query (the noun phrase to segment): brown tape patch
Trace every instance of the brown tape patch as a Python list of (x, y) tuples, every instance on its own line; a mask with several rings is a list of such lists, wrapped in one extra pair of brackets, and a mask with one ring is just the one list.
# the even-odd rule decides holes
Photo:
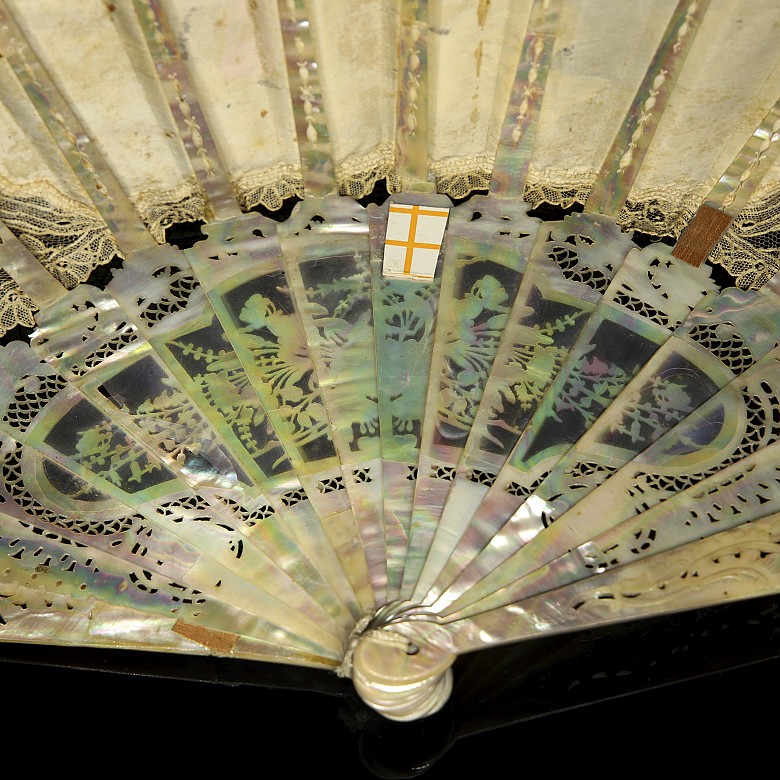
[(695, 267), (699, 267), (710, 253), (733, 219), (728, 214), (702, 203), (693, 219), (685, 229), (672, 252), (673, 256)]
[(177, 620), (173, 627), (174, 632), (191, 640), (215, 652), (225, 654), (232, 652), (239, 639), (238, 635), (230, 633), (206, 628), (187, 623), (181, 620)]

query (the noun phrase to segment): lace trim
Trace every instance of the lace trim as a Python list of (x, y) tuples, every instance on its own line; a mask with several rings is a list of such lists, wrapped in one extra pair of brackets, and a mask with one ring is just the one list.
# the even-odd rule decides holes
[(169, 191), (144, 191), (133, 198), (135, 207), (154, 239), (161, 244), (166, 242), (165, 230), (173, 224), (201, 221), (206, 222), (206, 200), (200, 189), (194, 181), (188, 181)]
[(17, 284), (4, 269), (0, 269), (0, 336), (4, 335), (9, 330), (19, 325), (29, 328), (34, 327), (35, 323), (33, 314), (38, 308), (29, 297), (24, 294)]
[[(679, 236), (697, 209), (701, 201), (700, 196), (669, 188), (658, 188), (637, 193), (637, 197), (627, 200), (616, 221), (625, 231), (639, 231), (656, 237)], [(535, 209), (543, 203), (568, 209), (576, 204), (585, 205), (596, 178), (592, 173), (580, 174), (548, 169), (543, 172), (544, 180), (539, 173), (530, 173), (524, 192), (524, 198)]]
[(701, 196), (672, 189), (657, 189), (638, 192), (636, 198), (627, 200), (617, 219), (618, 224), (625, 230), (633, 230), (659, 237), (671, 236), (678, 237), (696, 212), (701, 202)]
[(304, 195), (303, 182), (300, 169), (293, 165), (281, 164), (271, 168), (247, 174), (240, 177), (233, 183), (237, 199), (242, 210), (247, 211), (260, 206), (271, 211), (278, 211), (286, 200), (294, 197), (302, 199)]
[(70, 290), (87, 279), (95, 267), (108, 262), (120, 253), (114, 238), (107, 226), (93, 209), (66, 196), (50, 184), (40, 181), (20, 186), (4, 180), (0, 184), (0, 218), (14, 234), (56, 279)]
[[(752, 203), (736, 217), (709, 257), (711, 262), (721, 265), (736, 281), (736, 285), (743, 289), (758, 289), (780, 270), (780, 183), (752, 199)], [(655, 236), (679, 236), (694, 214), (701, 201), (700, 196), (671, 189), (658, 189), (639, 192), (638, 197), (627, 201), (616, 222), (626, 231), (635, 230)], [(569, 208), (576, 203), (584, 204), (592, 186), (595, 175), (546, 170), (543, 181), (540, 174), (530, 174), (523, 197), (535, 208), (543, 203)]]
[[(69, 289), (84, 281), (95, 268), (120, 253), (107, 227), (90, 208), (68, 197), (45, 181), (20, 186), (0, 180), (0, 218), (55, 277)], [(780, 269), (780, 185), (776, 185), (758, 198), (736, 218), (711, 255), (710, 260), (723, 266), (742, 289), (758, 289)], [(698, 204), (694, 197), (674, 200), (668, 192), (648, 193), (640, 199), (627, 203), (618, 221), (625, 230), (639, 230), (654, 235), (679, 235)], [(204, 219), (205, 201), (191, 182), (170, 193), (145, 194), (136, 201), (157, 241), (164, 241), (164, 228), (177, 222)], [(252, 174), (236, 182), (236, 189), (242, 191), (242, 206), (247, 209), (260, 204), (274, 211), (284, 198), (301, 194), (301, 180), (294, 168), (279, 166), (261, 174)], [(34, 327), (35, 304), (5, 271), (0, 270), (0, 335), (17, 326)], [(566, 184), (528, 180), (526, 199), (535, 207), (543, 202), (567, 208), (576, 202), (584, 203), (590, 188), (592, 176), (583, 176)], [(440, 189), (453, 197), (463, 197), (460, 193), (488, 186), (489, 174), (485, 170), (475, 173), (467, 168), (446, 175), (452, 178)], [(387, 177), (389, 182), (397, 182), (395, 167), (389, 174), (389, 157), (385, 162), (360, 177), (356, 172), (353, 198), (369, 192), (377, 180)], [(447, 165), (464, 164), (459, 161), (447, 161)]]
[(447, 195), (454, 199), (461, 199), (466, 197), (476, 190), (485, 190), (489, 188), (493, 164), (493, 160), (486, 156), (473, 156), (475, 157), (449, 158), (431, 163), (431, 169), (436, 179), (436, 188), (438, 193)]
[(564, 171), (547, 169), (542, 172), (529, 171), (524, 193), (524, 200), (531, 204), (532, 208), (536, 208), (544, 203), (568, 209), (577, 204), (584, 205), (595, 181), (596, 173), (576, 174)]
[(350, 157), (335, 167), (335, 173), (339, 189), (339, 194), (358, 199), (362, 198), (370, 194), (378, 181), (386, 180), (388, 192), (393, 193), (400, 191), (401, 185), (396, 166), (394, 143), (386, 143), (378, 146), (368, 154)]
[[(0, 219), (56, 279), (68, 289), (72, 289), (87, 279), (96, 266), (109, 262), (121, 252), (107, 226), (93, 209), (69, 197), (48, 182), (36, 181), (19, 186), (8, 180), (0, 179)], [(33, 313), (38, 308), (4, 270), (0, 276), (0, 336), (15, 326), (34, 327)]]
[(780, 268), (780, 183), (760, 195), (736, 217), (709, 257), (710, 261), (721, 264), (736, 280), (738, 286), (744, 289), (757, 289), (769, 280)]

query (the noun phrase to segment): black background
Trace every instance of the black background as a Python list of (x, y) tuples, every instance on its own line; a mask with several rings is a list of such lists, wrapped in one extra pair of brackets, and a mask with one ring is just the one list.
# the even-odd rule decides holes
[(548, 637), (460, 658), (455, 669), (456, 686), (451, 702), (442, 713), (417, 724), (391, 724), (371, 713), (353, 694), (350, 683), (325, 672), (231, 660), (111, 651), (88, 651), (17, 645), (0, 646), (3, 715), (0, 730), (6, 761), (14, 754), (41, 771), (63, 768), (102, 773), (219, 775), (262, 777), (407, 777), (429, 765), (423, 777), (519, 777), (557, 769), (602, 775), (628, 771), (675, 772), (690, 760), (697, 774), (720, 771), (725, 760), (736, 758), (749, 770), (755, 756), (776, 743), (775, 709), (780, 689), (780, 600), (767, 598), (559, 637)]

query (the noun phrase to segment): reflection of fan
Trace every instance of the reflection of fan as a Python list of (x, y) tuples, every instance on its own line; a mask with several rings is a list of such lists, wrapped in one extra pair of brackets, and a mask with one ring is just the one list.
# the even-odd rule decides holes
[[(774, 217), (780, 69), (772, 58), (778, 18), (770, 3), (637, 3), (518, 2), (417, 4), (390, 0), (231, 5), (191, 1), (113, 3), (34, 1), (0, 4), (5, 134), (11, 141), (0, 159), (3, 323), (9, 332), (0, 355), (2, 633), (8, 640), (210, 653), (339, 670), (378, 711), (402, 721), (434, 712), (447, 697), (454, 654), (539, 635), (765, 593), (777, 589), (779, 309)], [(697, 213), (676, 245), (634, 243), (628, 229), (673, 237)], [(178, 248), (154, 242), (195, 221), (203, 232)], [(356, 204), (381, 179), (396, 195), (384, 206)], [(251, 211), (272, 212), (305, 190), (303, 202), (282, 222)], [(532, 205), (585, 206), (554, 223)], [(725, 267), (744, 289), (717, 289)], [(489, 189), (448, 212), (450, 199)], [(372, 39), (371, 64), (356, 50)]]

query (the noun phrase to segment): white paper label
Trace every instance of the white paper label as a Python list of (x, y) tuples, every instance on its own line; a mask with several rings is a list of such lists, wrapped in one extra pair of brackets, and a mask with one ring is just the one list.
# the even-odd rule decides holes
[(449, 208), (401, 204), (390, 205), (383, 260), (383, 275), (428, 280), (434, 277), (438, 258), (449, 214)]

